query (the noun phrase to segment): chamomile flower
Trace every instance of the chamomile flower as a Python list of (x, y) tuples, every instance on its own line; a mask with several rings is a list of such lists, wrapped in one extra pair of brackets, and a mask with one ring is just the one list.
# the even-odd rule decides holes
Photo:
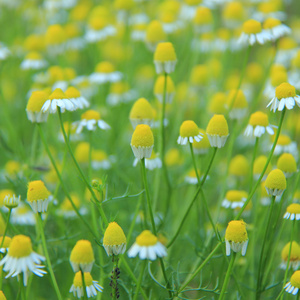
[(286, 269), (287, 267), (287, 263), (289, 254), (290, 246), (291, 245), (291, 251), (290, 256), (289, 269), (290, 267), (294, 270), (296, 270), (299, 268), (300, 264), (300, 248), (299, 244), (295, 241), (292, 241), (292, 246), (291, 243), (290, 242), (286, 244), (282, 250), (281, 255), (282, 261), (280, 265), (281, 270), (282, 269)]
[[(256, 158), (253, 165), (253, 175), (254, 179), (258, 180), (262, 172), (267, 161), (267, 157), (263, 155), (261, 155)], [(263, 180), (265, 180), (267, 176), (270, 172), (272, 168), (271, 167), (270, 163), (269, 163), (266, 170), (264, 175), (262, 179)]]
[(202, 137), (202, 138), (198, 143), (195, 139), (192, 144), (194, 152), (197, 155), (204, 155), (207, 153), (208, 153), (210, 147), (210, 143), (206, 134), (205, 130), (201, 129), (199, 129), (199, 133)]
[(180, 9), (180, 18), (181, 18), (187, 21), (193, 18), (194, 18), (197, 13), (197, 9), (200, 7), (202, 0), (184, 0), (184, 1)]
[(135, 127), (140, 124), (145, 124), (151, 126), (152, 126), (153, 120), (154, 120), (154, 116), (153, 109), (150, 103), (144, 98), (139, 98), (134, 104), (130, 112), (129, 118), (133, 128), (137, 128)]
[(296, 203), (291, 203), (287, 208), (283, 218), (293, 220), (300, 220), (300, 204)]
[(108, 256), (115, 255), (124, 254), (126, 250), (126, 246), (127, 240), (126, 242), (126, 237), (121, 227), (115, 222), (112, 222), (108, 224), (108, 226), (105, 231), (103, 239), (103, 246)]
[(145, 230), (137, 237), (135, 242), (128, 251), (128, 256), (131, 257), (136, 257), (138, 253), (139, 254), (139, 258), (143, 260), (145, 259), (154, 260), (158, 257), (163, 257), (167, 256), (167, 252), (165, 246), (159, 242), (157, 237), (154, 235), (148, 230)]
[(74, 247), (71, 252), (70, 259), (70, 263), (74, 272), (82, 271), (85, 272), (91, 272), (92, 267), (95, 260), (93, 250), (90, 241), (86, 240), (79, 240)]
[(248, 103), (246, 99), (245, 95), (242, 90), (231, 90), (229, 93), (227, 102), (227, 106), (230, 110), (229, 113), (229, 117), (232, 119), (241, 119), (246, 115), (247, 111)]
[(49, 201), (51, 201), (53, 197), (46, 187), (44, 183), (40, 180), (35, 180), (37, 181), (33, 181), (29, 182), (27, 192), (27, 201), (35, 213), (40, 212), (46, 212), (48, 207)]
[(78, 89), (72, 86), (71, 86), (67, 88), (65, 92), (64, 92), (66, 96), (74, 105), (76, 107), (80, 109), (82, 109), (86, 107), (89, 107), (89, 102), (85, 99), (87, 98), (83, 97)]
[[(169, 76), (160, 75), (156, 80), (154, 87), (154, 93), (156, 97), (160, 102), (161, 103), (163, 103), (164, 91), (165, 93), (165, 101), (166, 103), (170, 103), (172, 102), (175, 95), (175, 86), (171, 77)], [(166, 92), (165, 89), (165, 85), (166, 87)]]
[(202, 33), (211, 31), (213, 26), (213, 18), (212, 13), (210, 9), (206, 7), (201, 6), (199, 7), (198, 7), (195, 13), (193, 20), (195, 31), (198, 33)]
[(97, 64), (94, 73), (92, 73), (89, 77), (89, 79), (91, 83), (102, 84), (109, 82), (116, 82), (121, 80), (123, 76), (124, 75), (120, 72), (115, 70), (115, 68), (113, 64), (107, 61), (104, 61)]
[(268, 175), (265, 182), (265, 187), (269, 195), (274, 196), (281, 196), (286, 188), (286, 179), (284, 174), (281, 170), (277, 169), (273, 170), (268, 174)]
[(256, 20), (252, 19), (251, 19), (244, 22), (243, 27), (243, 31), (240, 37), (238, 42), (247, 45), (254, 45), (255, 43), (264, 44), (269, 41), (272, 40), (272, 35), (268, 32), (262, 29), (262, 26), (260, 22)]
[[(78, 217), (77, 216), (76, 212), (75, 212), (73, 207), (70, 201), (66, 196), (65, 199), (61, 202), (60, 206), (56, 209), (56, 212), (58, 216), (62, 216), (67, 219), (70, 219)], [(82, 216), (87, 214), (88, 210), (87, 211), (86, 207), (81, 206), (81, 202), (80, 199), (77, 194), (73, 193), (70, 194), (70, 195), (73, 202), (76, 207)]]
[[(94, 280), (93, 279), (90, 273), (91, 272), (85, 272), (83, 273), (84, 279), (84, 281), (86, 289), (86, 293), (88, 298), (92, 297), (96, 297), (98, 292), (102, 292), (103, 291), (103, 287), (98, 284), (98, 281)], [(79, 271), (75, 273), (75, 274), (72, 286), (71, 287), (69, 293), (73, 293), (74, 297), (80, 298), (84, 297), (84, 288), (82, 279), (82, 275), (80, 271)]]
[(222, 11), (222, 16), (226, 27), (233, 29), (236, 28), (241, 25), (241, 24), (245, 18), (246, 13), (244, 7), (242, 3), (238, 1), (230, 1), (229, 3), (225, 3), (224, 7)]
[(27, 117), (31, 122), (35, 123), (39, 123), (46, 122), (48, 118), (49, 112), (50, 111), (46, 111), (45, 113), (42, 112), (42, 108), (48, 98), (48, 94), (46, 92), (42, 91), (33, 91), (29, 99), (26, 107), (26, 111)]
[(277, 168), (283, 171), (283, 172), (286, 177), (287, 178), (291, 177), (296, 171), (297, 173), (297, 164), (295, 159), (293, 155), (289, 153), (284, 153), (278, 158), (277, 163)]
[(227, 192), (224, 199), (222, 203), (222, 206), (226, 208), (230, 208), (234, 209), (238, 207), (242, 207), (247, 199), (248, 196), (246, 192), (245, 191), (235, 190), (231, 190)]
[(106, 122), (101, 119), (100, 113), (94, 110), (89, 110), (87, 111), (81, 115), (81, 120), (73, 123), (77, 128), (76, 131), (77, 134), (82, 132), (83, 128), (85, 128), (89, 131), (94, 131), (98, 128), (105, 130), (111, 129), (110, 128), (110, 127)]
[[(274, 151), (274, 155), (279, 155), (283, 153), (290, 153), (295, 157), (299, 156), (298, 155), (297, 143), (291, 140), (291, 139), (288, 135), (282, 134), (280, 134)], [(271, 145), (270, 148), (272, 147)]]
[(131, 139), (131, 147), (135, 157), (140, 160), (143, 158), (150, 158), (154, 144), (154, 139), (153, 134), (150, 127), (149, 126), (144, 124), (139, 124), (141, 125), (137, 125)]
[(229, 166), (229, 174), (240, 178), (243, 178), (248, 175), (249, 169), (249, 163), (247, 158), (243, 155), (237, 155), (231, 159)]
[(120, 81), (111, 84), (109, 93), (106, 100), (107, 104), (111, 106), (115, 106), (121, 103), (127, 103), (131, 101), (136, 98), (137, 98), (137, 92), (134, 90), (130, 89), (129, 85), (126, 82)]
[(77, 110), (77, 106), (74, 105), (70, 99), (68, 99), (64, 92), (61, 89), (57, 88), (47, 97), (47, 99), (43, 105), (41, 109), (42, 114), (43, 113), (49, 113), (53, 114), (57, 112), (58, 107), (59, 107), (62, 113), (66, 110), (71, 111)]
[[(157, 169), (162, 167), (162, 162), (158, 154), (153, 151), (152, 152), (150, 158), (146, 158), (145, 161), (145, 165), (146, 169), (152, 170)], [(133, 164), (133, 166), (137, 166), (139, 160), (136, 157)]]
[(210, 120), (208, 124), (206, 129), (206, 133), (210, 143), (211, 147), (215, 147), (220, 148), (224, 147), (225, 144), (229, 135), (228, 125), (224, 115), (221, 115), (215, 114)]
[(158, 74), (165, 73), (169, 74), (173, 72), (174, 72), (177, 61), (177, 59), (175, 51), (172, 43), (168, 42), (163, 42), (165, 43), (159, 43), (156, 48), (154, 55), (154, 62), (157, 75)]
[(274, 112), (276, 112), (276, 110), (281, 111), (285, 108), (289, 110), (293, 109), (296, 103), (300, 108), (300, 96), (296, 94), (296, 92), (295, 87), (286, 82), (281, 84), (276, 88), (275, 93), (275, 97), (271, 100), (267, 106), (268, 108), (270, 105), (270, 110)]
[(254, 112), (256, 113), (251, 114), (248, 126), (246, 128), (244, 134), (245, 136), (249, 136), (260, 137), (267, 131), (268, 134), (272, 135), (274, 134), (274, 130), (273, 129), (269, 124), (268, 115), (260, 111)]
[(27, 225), (34, 226), (36, 223), (36, 219), (35, 214), (31, 208), (29, 206), (22, 202), (20, 202), (20, 204), (16, 208), (12, 210), (10, 221), (12, 224), (21, 225)]
[(225, 114), (226, 112), (226, 105), (227, 99), (226, 94), (222, 92), (218, 92), (218, 93), (213, 94), (211, 98), (209, 99), (208, 108), (207, 108), (210, 113), (215, 114)]
[(39, 52), (31, 52), (27, 54), (25, 58), (22, 62), (20, 66), (21, 69), (26, 70), (33, 69), (31, 70), (36, 70), (44, 68), (47, 66), (47, 61), (43, 59)]
[(150, 50), (154, 52), (158, 44), (167, 40), (167, 37), (162, 25), (160, 21), (156, 20), (152, 21), (151, 21), (146, 29), (145, 42), (147, 46), (149, 49)]
[(12, 238), (9, 248), (8, 252), (4, 258), (0, 262), (0, 266), (4, 265), (2, 270), (8, 273), (5, 278), (14, 277), (23, 272), (23, 283), (26, 287), (28, 280), (29, 272), (32, 272), (36, 275), (41, 277), (48, 272), (43, 270), (44, 266), (40, 265), (41, 262), (45, 260), (45, 258), (37, 253), (33, 252), (32, 247), (31, 239), (27, 236), (23, 235), (17, 235)]
[(14, 194), (11, 196), (9, 195), (5, 196), (3, 203), (6, 208), (11, 209), (15, 208), (19, 205), (21, 198), (20, 194), (18, 197)]
[(300, 288), (300, 270), (296, 270), (291, 277), (289, 282), (285, 285), (285, 291), (291, 294), (296, 295), (298, 292)]
[(200, 142), (202, 138), (203, 138), (201, 132), (200, 134), (199, 129), (195, 122), (190, 120), (186, 120), (188, 121), (184, 121), (180, 127), (180, 134), (177, 140), (177, 143), (181, 145), (185, 145), (188, 143), (193, 143), (195, 139), (196, 142)]
[(276, 40), (285, 35), (287, 35), (291, 33), (292, 32), (290, 28), (286, 25), (281, 23), (282, 22), (278, 19), (273, 18), (269, 18), (264, 21), (263, 26), (264, 29), (271, 34), (272, 38), (272, 40)]
[(246, 229), (246, 225), (243, 221), (237, 220), (236, 221), (232, 221), (228, 223), (225, 234), (226, 251), (226, 255), (229, 256), (231, 251), (231, 250), (235, 252), (241, 252), (242, 255), (245, 256), (247, 249), (248, 241), (248, 237)]

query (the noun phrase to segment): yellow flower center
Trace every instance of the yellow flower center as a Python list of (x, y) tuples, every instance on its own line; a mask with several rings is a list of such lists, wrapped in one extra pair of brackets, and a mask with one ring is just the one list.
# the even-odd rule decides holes
[[(83, 285), (81, 271), (77, 271), (79, 272), (76, 272), (74, 277), (73, 284), (76, 287), (83, 287)], [(93, 285), (93, 279), (90, 273), (88, 272), (84, 272), (84, 278), (85, 286), (88, 287)]]
[(9, 246), (11, 242), (11, 238), (7, 236), (5, 236), (3, 244), (2, 243), (2, 239), (3, 241), (3, 237), (4, 236), (0, 237), (0, 245), (2, 244), (2, 247), (3, 248), (9, 248)]
[(152, 21), (152, 23), (151, 21), (146, 30), (146, 35), (145, 39), (147, 42), (154, 43), (166, 40), (166, 35), (160, 22), (156, 20)]
[(250, 117), (249, 124), (253, 126), (260, 126), (267, 127), (269, 124), (268, 115), (260, 111), (257, 112), (253, 113)]
[(294, 273), (291, 277), (290, 281), (291, 285), (295, 287), (300, 288), (300, 272), (299, 270), (295, 272)]
[[(248, 105), (248, 103), (244, 94), (242, 90), (231, 90), (228, 96), (228, 100), (227, 102), (228, 106), (233, 108), (240, 109), (246, 108)], [(232, 103), (233, 101), (233, 105)]]
[(289, 37), (285, 37), (281, 39), (280, 40), (278, 46), (279, 49), (282, 50), (287, 50), (296, 49), (298, 46), (297, 42), (293, 39)]
[[(257, 175), (258, 174), (260, 175), (263, 170), (264, 167), (267, 161), (267, 157), (263, 155), (260, 155), (262, 156), (257, 157), (254, 162), (253, 170), (253, 174)], [(271, 170), (271, 167), (269, 163), (266, 172), (267, 175)]]
[[(72, 68), (64, 68), (63, 71), (65, 80), (71, 80), (75, 78), (76, 77), (76, 73), (74, 69)], [(77, 91), (79, 92), (78, 89)]]
[(115, 8), (121, 10), (129, 10), (135, 6), (133, 5), (135, 5), (133, 0), (116, 0), (114, 3)]
[(273, 18), (269, 18), (265, 20), (263, 25), (264, 29), (271, 29), (281, 24), (281, 21), (277, 19)]
[[(192, 169), (188, 172), (187, 176), (193, 178), (197, 178), (197, 176), (195, 170), (196, 169)], [(201, 173), (199, 169), (197, 169), (198, 174), (200, 175)]]
[(293, 173), (297, 171), (297, 164), (295, 159), (292, 154), (288, 153), (283, 153), (279, 158), (277, 162), (277, 168), (285, 172)]
[(242, 20), (244, 15), (244, 10), (243, 6), (240, 2), (236, 1), (234, 2), (228, 3), (225, 7), (223, 13), (224, 18), (228, 20)]
[(121, 227), (115, 222), (110, 222), (104, 234), (103, 243), (103, 245), (107, 245), (111, 246), (124, 244), (125, 243), (126, 245), (126, 238), (124, 233)]
[(80, 32), (79, 27), (75, 24), (73, 24), (69, 23), (71, 24), (66, 24), (64, 28), (64, 30), (66, 35), (69, 39), (74, 38), (80, 36)]
[(239, 202), (243, 199), (241, 198), (247, 198), (247, 193), (243, 191), (235, 190), (231, 190), (227, 192), (225, 196), (226, 199), (231, 202)]
[(229, 167), (229, 174), (231, 174), (237, 176), (244, 176), (248, 174), (249, 168), (249, 164), (247, 158), (243, 155), (236, 155), (231, 161)]
[(154, 118), (152, 106), (150, 104), (145, 98), (139, 98), (134, 104), (130, 112), (130, 119), (152, 119)]
[(20, 258), (29, 256), (33, 251), (32, 249), (32, 245), (31, 240), (28, 236), (22, 235), (17, 235), (12, 238), (9, 248), (8, 252), (8, 256), (9, 255), (16, 258)]
[(81, 95), (80, 91), (74, 87), (71, 86), (70, 88), (69, 86), (65, 92), (66, 97), (70, 99), (73, 98), (79, 98)]
[(248, 238), (248, 237), (245, 224), (243, 221), (236, 220), (238, 221), (233, 221), (229, 222), (225, 233), (225, 239), (229, 241), (230, 242), (232, 241), (236, 243), (243, 242), (244, 242), (249, 239)]
[(290, 84), (286, 82), (283, 83), (282, 83), (276, 88), (275, 92), (276, 98), (280, 99), (279, 100), (283, 98), (294, 97), (296, 96), (296, 92), (295, 87)]
[(278, 140), (277, 144), (280, 145), (285, 146), (291, 144), (292, 141), (291, 140), (289, 136), (285, 135), (280, 135), (278, 139)]
[(89, 27), (92, 29), (96, 30), (100, 30), (107, 26), (108, 24), (108, 19), (106, 18), (102, 18), (95, 17), (91, 18), (88, 22)]
[(0, 300), (7, 300), (7, 299), (2, 291), (0, 291)]
[(186, 121), (184, 121), (180, 127), (180, 136), (184, 138), (185, 137), (193, 137), (198, 135), (199, 133), (199, 129), (197, 125), (196, 125), (194, 121), (188, 120)]
[(92, 263), (94, 260), (94, 255), (91, 243), (87, 240), (79, 240), (74, 247), (71, 252), (70, 261), (77, 263)]
[(247, 67), (246, 72), (247, 78), (250, 82), (250, 83), (254, 84), (258, 84), (262, 79), (264, 75), (264, 70), (260, 64), (259, 63), (251, 62)]
[(243, 31), (247, 34), (256, 34), (261, 32), (262, 31), (262, 27), (260, 22), (253, 19), (247, 20), (249, 21), (244, 22), (243, 27)]
[(210, 135), (226, 136), (229, 134), (228, 125), (224, 115), (219, 115), (215, 114), (210, 120), (208, 124), (206, 129), (206, 133)]
[(154, 235), (148, 230), (144, 230), (136, 239), (136, 243), (140, 246), (155, 246), (158, 241), (157, 237)]
[(57, 88), (49, 95), (48, 99), (52, 100), (55, 99), (66, 99), (67, 97), (63, 91), (59, 88)]
[(40, 111), (45, 102), (48, 98), (48, 94), (46, 92), (42, 91), (33, 91), (28, 101), (26, 109), (27, 111), (38, 112)]
[(15, 194), (14, 193), (12, 190), (8, 189), (4, 189), (0, 191), (0, 205), (3, 206), (3, 203), (4, 199), (6, 196), (11, 197)]
[(38, 181), (33, 181), (29, 183), (27, 193), (27, 201), (30, 202), (40, 200), (44, 200), (48, 198), (51, 194), (45, 186), (43, 182), (40, 180), (36, 180)]
[(275, 169), (270, 172), (266, 180), (265, 185), (266, 188), (282, 190), (285, 190), (286, 188), (286, 180), (285, 176), (281, 170), (277, 169)]
[(92, 120), (100, 120), (100, 113), (94, 110), (89, 110), (87, 111), (81, 115), (81, 119)]
[[(290, 258), (291, 261), (296, 261), (300, 260), (300, 247), (298, 243), (294, 241), (292, 243)], [(290, 243), (287, 243), (284, 247), (281, 253), (281, 256), (284, 261), (286, 261), (288, 260), (288, 256), (290, 247)]]
[(42, 59), (42, 55), (41, 57), (40, 53), (36, 52), (31, 52), (26, 55), (26, 59), (31, 60), (40, 60)]
[(225, 105), (226, 101), (226, 97), (225, 93), (219, 92), (215, 94), (214, 94), (210, 100), (208, 109), (211, 113), (220, 114), (224, 114), (226, 111)]
[(288, 213), (295, 214), (300, 214), (300, 204), (296, 203), (292, 203), (294, 204), (290, 204), (287, 208), (286, 210)]
[[(164, 90), (165, 82), (165, 77), (164, 75), (160, 75), (157, 79), (154, 86), (154, 94), (163, 94)], [(166, 93), (170, 94), (175, 92), (175, 87), (173, 81), (170, 76), (167, 76), (166, 89)]]
[(111, 73), (115, 71), (115, 69), (112, 63), (105, 61), (104, 62), (98, 63), (95, 69), (96, 72), (99, 73)]
[(154, 54), (154, 61), (165, 62), (171, 61), (175, 61), (177, 60), (175, 51), (172, 43), (168, 42), (163, 42), (165, 43), (160, 43), (158, 44)]
[(80, 142), (75, 149), (75, 156), (76, 160), (80, 163), (84, 163), (88, 161), (88, 158), (90, 146), (89, 143), (85, 142)]
[(206, 7), (199, 7), (196, 12), (196, 14), (194, 18), (194, 23), (197, 25), (201, 25), (208, 24), (212, 23), (213, 19), (212, 14), (210, 9)]
[(131, 145), (137, 147), (150, 147), (154, 145), (154, 139), (153, 134), (150, 127), (149, 126), (144, 124), (139, 124), (141, 125), (137, 125), (131, 139)]
[(60, 44), (65, 41), (66, 35), (65, 37), (65, 33), (61, 25), (57, 24), (53, 24), (55, 25), (50, 25), (47, 29), (45, 36), (45, 41), (47, 45), (53, 45)]

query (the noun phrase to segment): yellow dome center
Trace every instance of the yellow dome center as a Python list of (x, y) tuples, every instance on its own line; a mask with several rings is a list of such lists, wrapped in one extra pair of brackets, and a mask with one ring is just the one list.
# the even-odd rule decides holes
[(144, 230), (136, 239), (136, 243), (140, 246), (155, 246), (158, 241), (157, 237), (154, 235), (148, 230)]
[(277, 162), (277, 168), (283, 171), (284, 172), (293, 173), (297, 171), (297, 164), (295, 159), (292, 154), (288, 153), (283, 153), (279, 158)]
[(102, 62), (98, 64), (97, 65), (95, 69), (96, 72), (101, 73), (111, 73), (115, 71), (113, 64), (109, 63), (111, 62)]
[(137, 125), (131, 139), (131, 145), (137, 147), (150, 147), (154, 145), (154, 137), (150, 127), (149, 126), (144, 124), (139, 124), (141, 125)]
[(130, 112), (130, 119), (152, 119), (154, 118), (152, 106), (150, 104), (145, 98), (139, 98), (134, 104)]
[(47, 99), (48, 99), (48, 94), (42, 91), (33, 91), (28, 101), (27, 105), (26, 110), (34, 112), (39, 112)]
[(87, 240), (79, 240), (74, 247), (71, 252), (70, 261), (77, 263), (92, 263), (94, 260), (94, 255), (91, 243)]
[(269, 18), (265, 20), (263, 25), (264, 29), (271, 29), (281, 24), (281, 21), (277, 19), (273, 18)]
[(292, 203), (294, 204), (290, 204), (287, 208), (286, 210), (288, 213), (295, 214), (300, 214), (300, 204), (296, 203)]
[(184, 138), (185, 137), (193, 137), (198, 135), (199, 133), (199, 129), (197, 125), (196, 125), (194, 121), (188, 120), (186, 121), (184, 121), (180, 127), (180, 136)]
[(285, 176), (281, 170), (277, 169), (276, 169), (272, 171), (271, 171), (268, 176), (265, 183), (265, 187), (268, 188), (272, 189), (285, 190), (286, 188), (286, 180)]
[(51, 95), (47, 98), (51, 100), (56, 99), (66, 99), (67, 97), (63, 91), (59, 88), (57, 88), (50, 94)]
[[(76, 272), (74, 277), (73, 284), (76, 287), (83, 287), (83, 285), (81, 271), (77, 271), (79, 272)], [(93, 279), (90, 273), (88, 272), (84, 272), (84, 280), (86, 287), (92, 286), (93, 284)]]
[[(228, 100), (227, 102), (228, 106), (233, 108), (240, 109), (247, 108), (248, 104), (248, 103), (244, 94), (242, 90), (231, 90), (228, 96)], [(232, 103), (233, 101), (233, 105)]]
[(297, 288), (300, 288), (300, 272), (299, 270), (295, 272), (291, 277), (290, 281), (291, 285)]
[(256, 34), (261, 32), (262, 31), (262, 27), (260, 22), (253, 19), (247, 20), (249, 21), (244, 22), (243, 27), (243, 31), (247, 34)]
[(104, 234), (103, 243), (103, 245), (107, 245), (111, 246), (124, 244), (125, 243), (126, 245), (126, 238), (124, 233), (121, 227), (115, 222), (110, 222)]
[(41, 180), (39, 180), (35, 181), (29, 182), (27, 193), (27, 201), (30, 202), (40, 200), (44, 200), (48, 198), (51, 194), (48, 190), (44, 184)]
[(269, 124), (268, 118), (267, 114), (264, 113), (260, 111), (253, 113), (250, 117), (249, 124), (253, 126), (260, 126), (267, 127)]
[(160, 43), (158, 44), (154, 54), (154, 61), (165, 62), (171, 61), (175, 61), (177, 60), (175, 51), (172, 43), (168, 42), (163, 42), (165, 43)]
[[(291, 261), (296, 261), (300, 260), (300, 247), (298, 243), (294, 241), (292, 243), (290, 258)], [(283, 249), (281, 253), (281, 256), (284, 261), (286, 261), (288, 260), (288, 256), (290, 247), (290, 243), (287, 243)]]
[(94, 110), (89, 110), (87, 111), (81, 115), (81, 119), (92, 120), (100, 120), (100, 113)]
[(229, 134), (228, 125), (224, 115), (217, 115), (217, 114), (213, 116), (209, 122), (206, 129), (206, 133), (210, 135), (226, 136)]
[(275, 92), (276, 98), (280, 99), (279, 100), (283, 98), (294, 97), (296, 96), (296, 91), (294, 86), (293, 86), (288, 83), (284, 82), (285, 83), (281, 83), (276, 89)]
[(145, 39), (147, 42), (154, 43), (166, 40), (166, 34), (163, 29), (162, 25), (159, 21), (155, 20), (151, 22), (150, 23), (146, 30), (146, 35)]
[(70, 88), (69, 86), (65, 92), (66, 97), (70, 99), (73, 98), (78, 98), (82, 95), (81, 94), (78, 89), (75, 89), (77, 88), (71, 86)]
[(225, 239), (229, 241), (230, 242), (232, 241), (236, 243), (243, 242), (244, 242), (249, 239), (248, 238), (248, 237), (245, 224), (243, 221), (231, 221), (230, 223), (229, 221), (225, 234)]
[(27, 236), (23, 235), (17, 235), (12, 238), (9, 249), (8, 254), (13, 257), (18, 258), (26, 257), (30, 255), (33, 252), (32, 247), (31, 239)]

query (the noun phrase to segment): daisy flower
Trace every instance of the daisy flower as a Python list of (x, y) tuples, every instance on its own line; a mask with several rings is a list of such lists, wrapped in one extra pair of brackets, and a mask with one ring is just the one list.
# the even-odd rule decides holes
[(42, 108), (48, 98), (48, 94), (44, 91), (33, 91), (29, 99), (26, 107), (26, 111), (27, 117), (31, 122), (35, 123), (39, 123), (46, 122), (48, 118), (49, 113), (48, 109), (45, 113), (43, 111), (42, 113)]
[(111, 163), (105, 151), (100, 150), (96, 149), (92, 149), (91, 161), (91, 165), (94, 170), (97, 170), (102, 169), (106, 170), (111, 168)]
[(162, 25), (160, 21), (156, 20), (152, 20), (154, 21), (151, 21), (146, 29), (145, 42), (149, 50), (154, 52), (158, 44), (167, 40), (167, 37)]
[(290, 204), (287, 208), (283, 218), (293, 220), (300, 220), (300, 204), (296, 203), (292, 203), (294, 204)]
[(286, 179), (284, 173), (279, 169), (274, 169), (276, 170), (272, 170), (268, 175), (265, 182), (265, 187), (269, 195), (274, 196), (281, 196), (286, 188)]
[(91, 270), (93, 266), (95, 260), (91, 242), (87, 240), (79, 240), (74, 247), (71, 252), (70, 259), (70, 263), (74, 272), (82, 271), (85, 272), (91, 272)]
[(272, 40), (276, 40), (285, 35), (291, 34), (292, 31), (291, 30), (287, 25), (280, 23), (282, 22), (278, 19), (273, 18), (269, 18), (264, 21), (263, 26), (264, 29), (271, 34), (272, 38)]
[[(172, 102), (175, 95), (175, 88), (174, 83), (170, 76), (159, 75), (154, 85), (154, 94), (156, 97), (160, 102), (161, 103), (163, 103), (164, 91), (165, 93), (165, 101), (166, 103), (170, 103)], [(165, 89), (165, 85), (166, 87), (166, 92)], [(166, 83), (165, 81), (166, 79)]]
[(181, 145), (186, 145), (189, 141), (189, 143), (193, 143), (195, 139), (196, 142), (200, 142), (202, 138), (203, 138), (201, 132), (200, 134), (199, 129), (195, 122), (190, 120), (186, 120), (188, 121), (184, 121), (180, 127), (180, 134), (177, 140), (177, 143)]
[(103, 61), (103, 62), (97, 64), (95, 70), (95, 72), (90, 75), (89, 79), (91, 83), (102, 84), (109, 82), (116, 82), (121, 80), (123, 76), (124, 75), (120, 72), (115, 70), (115, 68), (113, 64), (107, 61)]
[(157, 75), (158, 74), (165, 73), (169, 74), (173, 72), (174, 72), (177, 61), (177, 59), (175, 51), (172, 43), (168, 42), (163, 42), (165, 43), (159, 43), (156, 48), (154, 55), (154, 62)]
[(72, 86), (71, 86), (67, 88), (65, 92), (64, 92), (66, 96), (74, 105), (76, 107), (80, 109), (82, 109), (86, 107), (89, 107), (89, 103), (86, 99), (86, 98), (82, 96), (79, 90)]
[(231, 251), (231, 250), (235, 252), (241, 252), (242, 255), (245, 256), (247, 249), (248, 241), (248, 237), (246, 229), (246, 225), (243, 221), (237, 220), (236, 221), (232, 221), (228, 223), (225, 234), (226, 251), (226, 255), (229, 256)]
[(98, 128), (105, 130), (111, 129), (110, 128), (110, 127), (105, 121), (101, 120), (101, 118), (100, 113), (94, 110), (89, 110), (87, 111), (81, 115), (81, 120), (73, 123), (76, 127), (77, 125), (76, 133), (78, 134), (82, 132), (83, 128), (85, 128), (90, 131), (94, 131)]
[(220, 148), (224, 147), (225, 144), (229, 135), (228, 125), (224, 115), (219, 115), (215, 114), (210, 120), (207, 126), (206, 130), (206, 134), (209, 140), (211, 147), (215, 147)]
[(20, 202), (20, 204), (14, 209), (12, 211), (10, 220), (12, 224), (21, 225), (29, 225), (34, 226), (36, 223), (36, 219), (35, 215), (33, 211), (29, 206), (22, 202)]
[(106, 229), (104, 234), (103, 241), (103, 246), (108, 256), (115, 255), (123, 254), (126, 250), (126, 246), (127, 240), (126, 242), (126, 237), (121, 227), (115, 222), (111, 222)]
[(49, 201), (51, 201), (53, 197), (44, 184), (41, 180), (36, 180), (38, 181), (33, 181), (29, 182), (27, 192), (27, 201), (35, 213), (40, 212), (46, 212), (47, 210)]
[(85, 39), (90, 43), (93, 43), (107, 39), (108, 37), (116, 35), (117, 31), (115, 27), (113, 25), (109, 24), (109, 16), (92, 16), (88, 22), (88, 27), (85, 35)]
[(47, 61), (43, 59), (39, 52), (31, 52), (27, 54), (25, 58), (22, 62), (20, 66), (21, 69), (26, 70), (33, 69), (31, 70), (36, 70), (41, 69), (47, 66)]
[(297, 164), (295, 159), (293, 155), (289, 153), (284, 153), (278, 158), (277, 163), (277, 168), (283, 171), (283, 172), (287, 179), (297, 172)]
[(292, 276), (291, 276), (290, 280), (285, 286), (285, 291), (291, 294), (296, 295), (298, 292), (300, 288), (300, 270), (297, 271), (296, 270)]
[(229, 166), (229, 175), (232, 175), (237, 177), (241, 179), (248, 175), (249, 169), (249, 163), (247, 158), (243, 155), (237, 155), (231, 159)]
[(150, 127), (149, 126), (144, 124), (141, 124), (136, 127), (131, 139), (131, 147), (135, 157), (140, 160), (143, 158), (150, 158), (154, 144), (154, 137)]
[(23, 283), (26, 287), (28, 280), (29, 272), (32, 272), (36, 275), (41, 277), (48, 272), (43, 270), (44, 266), (40, 265), (41, 261), (45, 261), (45, 258), (37, 253), (33, 252), (32, 247), (31, 239), (27, 236), (23, 235), (17, 235), (12, 238), (9, 248), (8, 252), (4, 258), (0, 262), (0, 266), (4, 265), (3, 266), (3, 271), (9, 272), (5, 278), (14, 277), (23, 272)]
[[(83, 275), (86, 289), (86, 293), (88, 298), (92, 297), (96, 297), (98, 292), (102, 292), (103, 291), (103, 287), (98, 284), (98, 281), (94, 280), (89, 272), (84, 272)], [(84, 296), (84, 292), (83, 288), (82, 275), (80, 271), (79, 271), (75, 273), (75, 274), (72, 286), (71, 287), (69, 293), (73, 293), (74, 297), (81, 298), (85, 297)]]
[(161, 243), (159, 242), (157, 237), (154, 235), (148, 230), (144, 230), (136, 239), (135, 243), (132, 246), (128, 251), (128, 257), (136, 257), (139, 253), (139, 258), (143, 260), (145, 259), (154, 260), (158, 257), (163, 257), (167, 256), (167, 252), (165, 246)]
[(150, 103), (144, 98), (139, 98), (134, 104), (130, 112), (129, 118), (133, 128), (137, 128), (135, 127), (140, 124), (145, 124), (151, 126), (152, 126), (154, 118), (154, 114), (153, 109)]
[(246, 128), (244, 134), (245, 136), (249, 136), (260, 137), (267, 131), (268, 134), (273, 135), (274, 135), (274, 131), (272, 127), (272, 126), (269, 125), (268, 115), (260, 111), (254, 112), (256, 113), (251, 114), (248, 126)]
[[(145, 165), (146, 169), (152, 170), (157, 169), (162, 167), (162, 162), (158, 154), (153, 151), (152, 152), (150, 158), (146, 158), (145, 161)], [(133, 164), (134, 167), (137, 166), (139, 160), (136, 157)]]
[[(292, 242), (290, 257), (290, 261), (289, 266), (290, 267), (294, 270), (296, 270), (299, 268), (300, 264), (300, 246), (297, 242), (293, 241)], [(290, 242), (286, 244), (282, 250), (281, 255), (282, 261), (280, 265), (281, 270), (282, 269), (286, 269), (287, 267), (287, 263), (289, 254), (290, 246), (291, 245)]]
[(285, 108), (289, 110), (293, 109), (296, 103), (300, 108), (300, 96), (296, 94), (296, 92), (295, 87), (291, 85), (288, 83), (284, 82), (277, 87), (275, 91), (275, 97), (271, 100), (267, 106), (267, 107), (271, 106), (270, 109), (271, 111), (276, 112), (276, 110), (281, 111)]
[(247, 199), (248, 195), (245, 191), (233, 190), (231, 190), (226, 193), (225, 198), (222, 203), (222, 206), (226, 208), (230, 208), (234, 209), (238, 207), (242, 207)]

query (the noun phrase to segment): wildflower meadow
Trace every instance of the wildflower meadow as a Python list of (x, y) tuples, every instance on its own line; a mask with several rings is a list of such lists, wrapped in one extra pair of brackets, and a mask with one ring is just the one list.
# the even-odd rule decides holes
[(145, 299), (256, 299), (300, 299), (300, 174), (299, 170), (300, 110), (300, 2), (296, 0), (48, 0), (0, 0), (0, 300), (83, 299)]

